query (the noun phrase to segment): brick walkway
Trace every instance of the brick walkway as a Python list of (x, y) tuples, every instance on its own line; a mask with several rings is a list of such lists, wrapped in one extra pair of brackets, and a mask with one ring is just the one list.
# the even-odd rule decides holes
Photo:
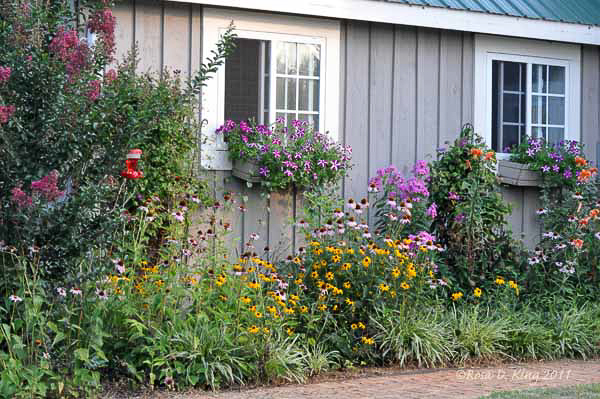
[(533, 388), (568, 386), (591, 383), (600, 383), (600, 360), (593, 361), (569, 361), (517, 364), (504, 365), (492, 368), (482, 368), (400, 371), (384, 376), (363, 377), (301, 385), (290, 385), (279, 387), (269, 387), (212, 394), (193, 392), (168, 395), (169, 398), (186, 399), (309, 399), (327, 398), (354, 399), (429, 398), (434, 399), (453, 398), (476, 398), (496, 391), (517, 390)]
[[(169, 399), (393, 399), (441, 399), (478, 398), (493, 392), (537, 388), (569, 386), (593, 383), (600, 383), (600, 360), (584, 361), (567, 361), (512, 364), (486, 368), (450, 369), (440, 369), (403, 371), (390, 369), (380, 369), (375, 372), (380, 375), (361, 377), (350, 377), (303, 385), (288, 385), (276, 387), (265, 387), (223, 392), (214, 394), (196, 390), (184, 393), (180, 392), (158, 391), (133, 395), (123, 391), (104, 394), (105, 398)], [(368, 369), (366, 373), (374, 373)]]

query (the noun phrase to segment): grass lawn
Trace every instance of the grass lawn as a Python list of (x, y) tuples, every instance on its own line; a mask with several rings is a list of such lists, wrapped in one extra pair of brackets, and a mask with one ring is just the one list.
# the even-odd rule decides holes
[(600, 399), (600, 384), (591, 384), (587, 385), (579, 385), (568, 387), (554, 388), (534, 389), (518, 391), (507, 391), (494, 393), (488, 396), (481, 397), (480, 399), (554, 399), (558, 398), (569, 399)]

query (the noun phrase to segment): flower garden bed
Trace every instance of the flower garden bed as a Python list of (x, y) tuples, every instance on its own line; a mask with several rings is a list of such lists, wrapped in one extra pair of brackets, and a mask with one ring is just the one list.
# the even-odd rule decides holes
[[(232, 31), (227, 30), (214, 55), (186, 87), (178, 78), (135, 74), (135, 60), (123, 63), (115, 72), (103, 74), (112, 59), (115, 20), (104, 2), (90, 2), (88, 28), (101, 34), (99, 45), (91, 49), (68, 27), (77, 26), (68, 5), (16, 7), (2, 21), (15, 29), (0, 31), (0, 101), (0, 133), (16, 144), (1, 159), (0, 263), (3, 269), (0, 280), (0, 397), (91, 397), (105, 380), (122, 379), (135, 386), (216, 389), (253, 383), (300, 382), (325, 371), (375, 365), (434, 367), (500, 359), (541, 359), (597, 356), (600, 321), (597, 261), (600, 257), (600, 205), (595, 171), (581, 155), (581, 147), (570, 143), (560, 150), (533, 140), (518, 161), (538, 166), (546, 181), (562, 182), (564, 189), (556, 196), (542, 188), (542, 207), (538, 212), (545, 230), (538, 248), (529, 253), (507, 233), (505, 218), (510, 210), (500, 195), (494, 168), (495, 155), (467, 125), (454, 143), (433, 162), (418, 161), (408, 177), (393, 166), (381, 169), (369, 182), (367, 198), (340, 198), (334, 188), (350, 166), (351, 148), (338, 145), (303, 121), (269, 126), (229, 121), (222, 128), (233, 161), (257, 162), (263, 190), (306, 189), (302, 220), (294, 220), (295, 232), (308, 244), (282, 254), (281, 248), (258, 248), (259, 234), (250, 230), (245, 195), (228, 191), (214, 198), (213, 188), (197, 178), (194, 156), (198, 91), (231, 51)], [(120, 178), (124, 156), (130, 149), (134, 158)], [(59, 99), (64, 102), (31, 102), (42, 95)], [(46, 41), (30, 37), (44, 29)], [(232, 237), (232, 229), (245, 235)]]

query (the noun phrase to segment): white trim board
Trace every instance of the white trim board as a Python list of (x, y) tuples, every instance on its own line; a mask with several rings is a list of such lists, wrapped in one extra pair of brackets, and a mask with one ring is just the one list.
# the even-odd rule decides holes
[(354, 20), (358, 20), (425, 27), (447, 29), (480, 33), (586, 44), (600, 45), (600, 27), (569, 23), (531, 19), (527, 18), (451, 9), (400, 4), (383, 1), (363, 0), (304, 0), (300, 1), (286, 0), (175, 0), (173, 1), (255, 10)]

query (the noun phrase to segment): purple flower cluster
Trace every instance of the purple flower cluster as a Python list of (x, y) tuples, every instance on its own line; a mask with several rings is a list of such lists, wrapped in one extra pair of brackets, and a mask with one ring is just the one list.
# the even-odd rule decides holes
[(283, 188), (288, 184), (294, 183), (298, 186), (304, 186), (318, 184), (335, 179), (350, 167), (350, 163), (352, 151), (349, 146), (343, 146), (334, 142), (328, 135), (314, 131), (313, 127), (306, 121), (293, 120), (290, 127), (283, 126), (283, 120), (279, 118), (274, 126), (259, 125), (255, 126), (244, 121), (238, 123), (228, 120), (216, 130), (217, 135), (222, 133), (229, 146), (230, 156), (233, 160), (242, 159), (260, 163), (259, 173), (263, 178), (263, 183)]
[(413, 170), (413, 177), (406, 178), (401, 175), (396, 167), (392, 165), (386, 168), (382, 168), (378, 170), (376, 176), (369, 181), (370, 191), (380, 191), (384, 186), (394, 191), (395, 195), (402, 200), (408, 200), (418, 202), (429, 196), (429, 192), (427, 188), (427, 183), (430, 171), (427, 165), (426, 161), (418, 160)]

